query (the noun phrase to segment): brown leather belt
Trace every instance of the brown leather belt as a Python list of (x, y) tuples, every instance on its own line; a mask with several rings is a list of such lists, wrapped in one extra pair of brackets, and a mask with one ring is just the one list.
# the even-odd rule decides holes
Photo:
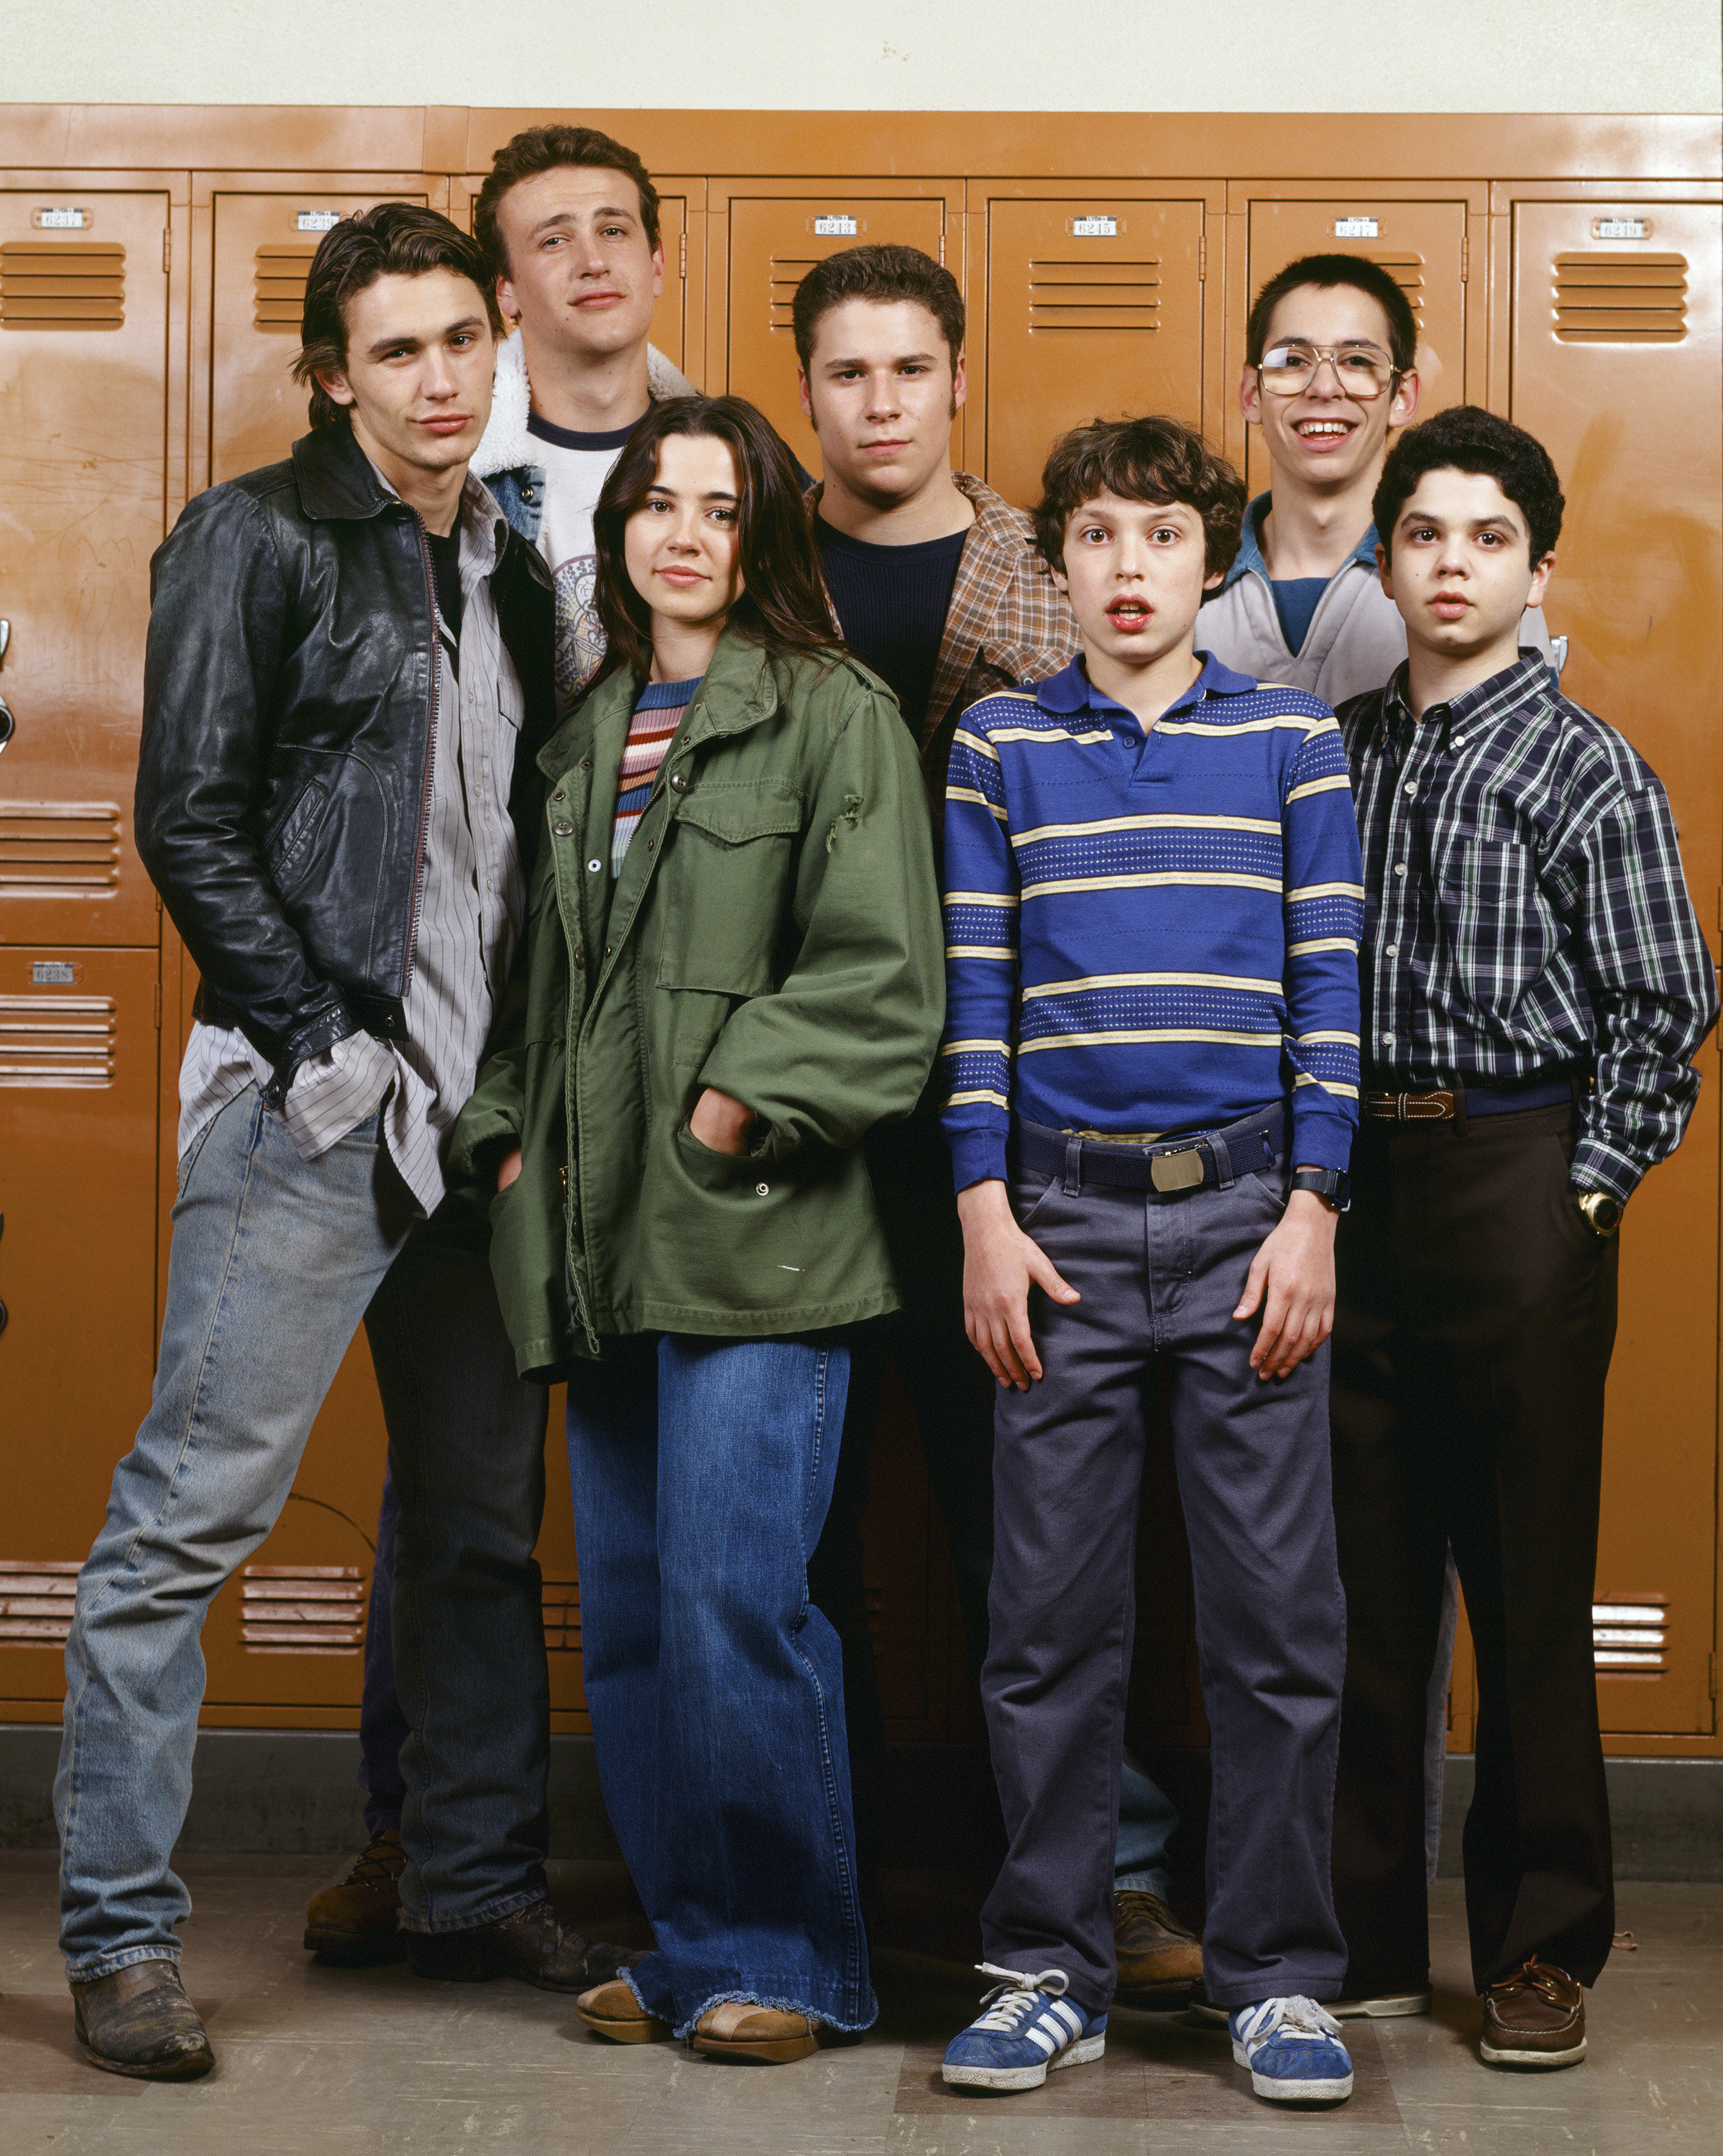
[(1499, 1085), (1400, 1091), (1366, 1090), (1360, 1099), (1362, 1113), (1371, 1119), (1402, 1122), (1453, 1120), (1463, 1116), (1485, 1116), (1520, 1111), (1556, 1105), (1574, 1097), (1572, 1081), (1566, 1072), (1555, 1072)]
[(1366, 1092), (1361, 1098), (1362, 1112), (1373, 1119), (1404, 1122), (1453, 1119), (1457, 1112), (1456, 1095), (1448, 1089), (1423, 1092)]

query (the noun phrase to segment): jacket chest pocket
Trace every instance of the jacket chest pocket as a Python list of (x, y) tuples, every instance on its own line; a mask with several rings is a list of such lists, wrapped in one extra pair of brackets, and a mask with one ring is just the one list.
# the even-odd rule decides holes
[(664, 896), (664, 930), (656, 979), (661, 988), (709, 992), (743, 998), (768, 993), (775, 987), (772, 962), (789, 911), (796, 858), (805, 814), (801, 794), (783, 780), (701, 782), (685, 798), (666, 832), (666, 858), (660, 870)]

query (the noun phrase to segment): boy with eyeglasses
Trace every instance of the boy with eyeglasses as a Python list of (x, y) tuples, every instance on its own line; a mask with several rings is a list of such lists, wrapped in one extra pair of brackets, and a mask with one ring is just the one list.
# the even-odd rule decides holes
[[(1249, 504), (1238, 554), (1220, 592), (1203, 607), (1201, 644), (1238, 671), (1308, 690), (1331, 705), (1382, 685), (1407, 655), (1405, 627), (1377, 580), (1371, 501), (1393, 434), (1412, 420), (1418, 407), (1417, 326), (1407, 296), (1386, 270), (1365, 256), (1337, 252), (1297, 259), (1263, 286), (1249, 316), (1239, 403), (1247, 423), (1262, 429), (1273, 487)], [(1541, 612), (1530, 610), (1521, 623), (1520, 642), (1552, 657)]]

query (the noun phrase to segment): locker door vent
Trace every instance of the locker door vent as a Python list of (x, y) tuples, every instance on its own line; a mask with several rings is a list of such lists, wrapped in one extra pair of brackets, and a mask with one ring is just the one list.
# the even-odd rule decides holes
[(1675, 344), (1685, 337), (1687, 260), (1679, 254), (1573, 253), (1557, 255), (1554, 267), (1554, 316), (1556, 336), (1561, 341)]
[(579, 1653), (581, 1648), (581, 1628), (578, 1580), (573, 1578), (546, 1578), (542, 1582), (543, 1624), (547, 1651)]
[(121, 810), (114, 804), (0, 800), (0, 896), (54, 896), (112, 890), (118, 886), (121, 855)]
[(1386, 270), (1403, 292), (1412, 307), (1418, 331), (1422, 334), (1425, 326), (1423, 311), (1426, 295), (1425, 258), (1419, 253), (1366, 249), (1359, 252)]
[(124, 322), (124, 247), (116, 243), (49, 240), (8, 242), (0, 246), (0, 328), (24, 331), (88, 331), (118, 329)]
[(247, 1565), (242, 1573), (241, 1638), (247, 1654), (332, 1656), (358, 1652), (363, 1640), (364, 1586), (355, 1567)]
[(1667, 1668), (1668, 1602), (1665, 1597), (1651, 1596), (1592, 1604), (1594, 1665), (1600, 1672), (1662, 1675)]
[(1106, 261), (1087, 259), (1031, 260), (1029, 265), (1029, 326), (1031, 335), (1069, 331), (1127, 331), (1153, 332), (1160, 327), (1161, 259)]
[(44, 995), (0, 996), (0, 1087), (106, 1087), (114, 1081), (117, 1018), (115, 1003), (110, 998)]
[(0, 1642), (13, 1646), (62, 1648), (70, 1631), (80, 1563), (0, 1561)]
[(774, 331), (790, 332), (793, 329), (793, 304), (798, 287), (815, 264), (816, 258), (805, 259), (771, 257), (769, 267), (769, 327)]
[(310, 264), (319, 242), (263, 244), (256, 249), (255, 279), (255, 326), (262, 331), (298, 334), (301, 326), (306, 287)]

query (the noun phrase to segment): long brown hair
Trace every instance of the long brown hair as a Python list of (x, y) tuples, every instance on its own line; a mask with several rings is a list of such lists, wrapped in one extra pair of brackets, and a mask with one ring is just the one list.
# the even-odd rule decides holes
[(625, 529), (656, 480), (659, 444), (671, 435), (715, 438), (731, 449), (738, 480), (738, 544), (743, 588), (730, 613), (728, 626), (775, 656), (792, 653), (835, 654), (839, 643), (817, 567), (808, 515), (789, 452), (763, 413), (739, 397), (692, 395), (657, 403), (637, 426), (604, 485), (593, 516), (597, 562), (596, 604), (607, 639), (606, 655), (593, 681), (626, 667), (641, 680), (650, 675), (652, 659), (650, 609), (629, 577), (625, 552)]

